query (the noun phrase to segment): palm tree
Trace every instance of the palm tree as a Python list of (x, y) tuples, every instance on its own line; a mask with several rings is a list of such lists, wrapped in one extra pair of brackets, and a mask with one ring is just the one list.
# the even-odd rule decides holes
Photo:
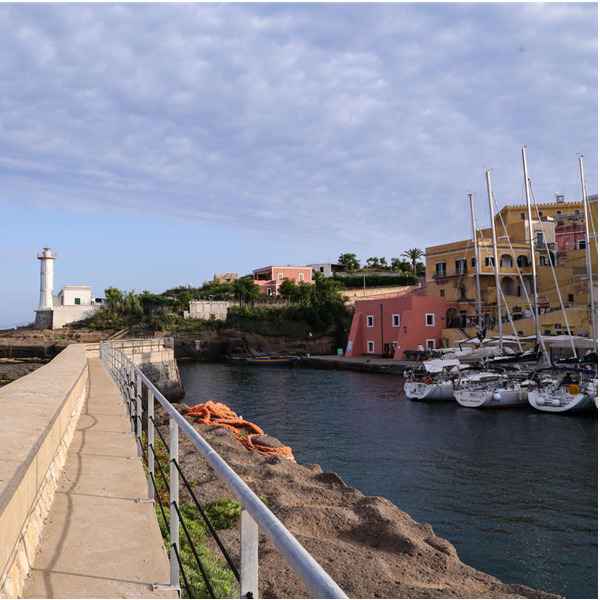
[(426, 254), (419, 248), (411, 248), (400, 255), (406, 257), (412, 261), (413, 269), (413, 273), (416, 274), (416, 262)]

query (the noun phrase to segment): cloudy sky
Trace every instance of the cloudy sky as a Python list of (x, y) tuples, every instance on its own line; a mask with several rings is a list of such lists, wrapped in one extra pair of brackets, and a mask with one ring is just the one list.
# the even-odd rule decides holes
[(469, 192), (474, 193), (480, 222), (489, 222), (484, 171), (489, 168), (498, 205), (525, 203), (520, 147), (526, 145), (530, 176), (538, 203), (554, 201), (554, 192), (563, 191), (567, 200), (581, 199), (577, 154), (583, 153), (588, 193), (597, 193), (598, 76), (598, 19), (596, 3), (559, 3), (211, 4), (4, 4), (0, 4), (0, 326), (32, 321), (39, 296), (39, 262), (35, 257), (47, 243), (57, 254), (54, 293), (63, 285), (90, 285), (99, 297), (108, 286), (160, 293), (170, 287), (212, 279), (214, 272), (247, 272), (266, 265), (335, 262), (341, 253), (354, 252), (364, 262), (371, 256), (392, 258), (413, 247), (423, 247), (470, 237)]

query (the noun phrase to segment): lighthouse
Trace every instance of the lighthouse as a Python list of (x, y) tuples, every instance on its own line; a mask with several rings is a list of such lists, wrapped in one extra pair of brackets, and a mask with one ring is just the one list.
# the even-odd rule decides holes
[(41, 262), (40, 279), (40, 297), (38, 310), (52, 310), (53, 306), (53, 280), (54, 276), (53, 269), (53, 261), (56, 260), (56, 255), (51, 252), (49, 247), (45, 247), (43, 252), (38, 254), (37, 257)]
[(42, 253), (38, 253), (37, 258), (41, 261), (40, 276), (40, 296), (39, 305), (36, 311), (35, 327), (41, 329), (52, 328), (53, 320), (53, 298), (54, 260), (56, 260), (56, 254), (51, 252), (49, 247), (45, 247)]

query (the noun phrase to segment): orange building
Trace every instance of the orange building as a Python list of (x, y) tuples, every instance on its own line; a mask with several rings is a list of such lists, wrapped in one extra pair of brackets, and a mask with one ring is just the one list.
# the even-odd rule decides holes
[(285, 279), (289, 279), (295, 282), (296, 284), (303, 283), (313, 284), (311, 267), (289, 266), (269, 266), (259, 269), (253, 270), (254, 283), (260, 286), (261, 293), (275, 296), (279, 295), (279, 287)]

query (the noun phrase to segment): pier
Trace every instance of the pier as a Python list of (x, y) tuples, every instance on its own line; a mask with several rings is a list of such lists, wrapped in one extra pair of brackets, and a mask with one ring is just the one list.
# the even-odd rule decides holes
[[(138, 367), (136, 363), (173, 363), (173, 347), (165, 339), (96, 344), (73, 344), (40, 369), (0, 389), (0, 459), (0, 598), (116, 598), (120, 597), (175, 598), (180, 597), (179, 574), (178, 443), (179, 431), (188, 436), (243, 505), (241, 524), (240, 593), (242, 597), (258, 597), (258, 531), (264, 532), (296, 573), (317, 597), (342, 598), (347, 596), (243, 482), (162, 395)], [(169, 414), (170, 490), (170, 551), (166, 551), (156, 516), (154, 500), (153, 409), (156, 399)], [(147, 418), (148, 444), (143, 447), (142, 418)], [(144, 453), (149, 459), (147, 479), (142, 460)], [(142, 410), (142, 394), (149, 410)]]

